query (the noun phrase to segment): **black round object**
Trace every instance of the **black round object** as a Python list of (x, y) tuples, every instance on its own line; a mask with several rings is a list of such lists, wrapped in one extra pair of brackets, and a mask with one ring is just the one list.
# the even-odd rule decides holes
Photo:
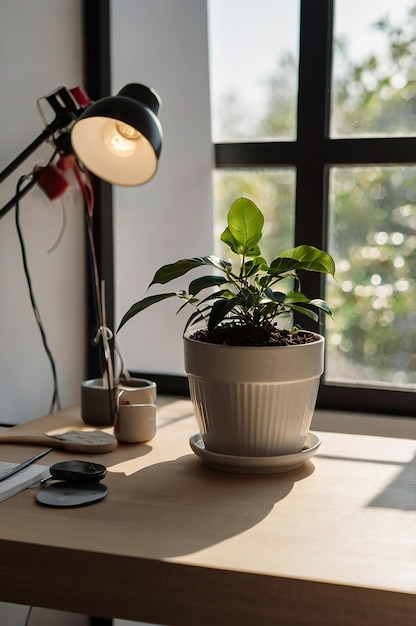
[(40, 489), (37, 495), (37, 500), (40, 504), (51, 507), (61, 507), (65, 508), (83, 506), (101, 501), (106, 497), (108, 490), (106, 486), (99, 482), (87, 483), (63, 482), (59, 482), (44, 487)]
[(102, 480), (106, 474), (106, 467), (102, 465), (95, 463), (77, 460), (72, 460), (54, 464), (50, 468), (51, 477), (55, 480), (62, 480), (72, 482), (90, 482)]

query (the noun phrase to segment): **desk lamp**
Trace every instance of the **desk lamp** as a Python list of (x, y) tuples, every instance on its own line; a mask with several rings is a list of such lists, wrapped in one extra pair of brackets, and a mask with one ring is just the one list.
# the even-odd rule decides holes
[[(54, 157), (59, 156), (58, 166), (60, 171), (74, 166), (76, 176), (84, 195), (90, 221), (93, 214), (93, 199), (92, 186), (89, 180), (89, 172), (110, 183), (131, 186), (141, 185), (149, 181), (156, 174), (162, 143), (162, 129), (158, 117), (161, 100), (155, 90), (140, 84), (128, 84), (115, 97), (108, 97), (92, 102), (81, 86), (70, 89), (60, 87), (37, 102), (39, 112), (45, 124), (45, 129), (25, 150), (0, 173), (0, 183), (10, 176), (40, 145), (48, 140), (56, 148), (47, 166), (34, 168), (30, 176), (23, 177), (27, 184), (18, 186), (16, 195), (0, 210), (0, 220), (38, 182), (51, 198), (57, 197), (65, 188), (57, 181), (53, 163)], [(112, 333), (106, 327), (104, 297), (104, 284), (99, 285), (92, 231), (89, 227), (89, 240), (94, 269), (95, 294), (100, 323), (97, 335), (102, 338), (107, 371), (107, 379), (110, 390), (114, 385), (112, 359), (107, 340)], [(45, 99), (56, 115), (48, 124), (41, 105)]]
[(156, 92), (142, 85), (136, 84), (129, 84), (114, 97), (103, 98), (92, 105), (82, 114), (72, 130), (71, 139), (73, 148), (80, 159), (89, 170), (102, 179), (111, 183), (127, 186), (141, 185), (149, 181), (156, 172), (162, 144), (162, 131), (157, 115), (160, 105), (160, 100)]
[[(148, 182), (156, 172), (162, 144), (162, 129), (157, 115), (161, 104), (160, 98), (154, 90), (139, 84), (129, 84), (113, 97), (107, 97), (92, 103), (81, 87), (70, 89), (60, 87), (37, 102), (39, 111), (42, 100), (46, 100), (55, 113), (55, 118), (49, 123), (45, 120), (45, 129), (27, 148), (0, 173), (0, 184), (43, 143), (48, 140), (55, 145), (57, 153), (64, 156), (74, 153), (85, 167), (102, 179), (114, 184), (135, 186)], [(0, 210), (0, 220), (16, 203), (39, 179), (42, 173), (37, 170), (32, 174), (30, 182)]]

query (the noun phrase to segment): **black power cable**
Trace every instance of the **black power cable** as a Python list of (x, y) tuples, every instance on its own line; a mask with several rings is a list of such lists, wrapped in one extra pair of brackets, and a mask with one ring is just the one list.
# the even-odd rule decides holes
[[(46, 334), (40, 314), (39, 310), (37, 306), (33, 290), (32, 282), (27, 261), (26, 249), (20, 224), (19, 216), (20, 212), (19, 200), (16, 200), (16, 205), (15, 220), (17, 232), (21, 249), (23, 266), (26, 279), (28, 285), (30, 300), (34, 314), (41, 336), (43, 345), (51, 366), (53, 378), (53, 393), (49, 412), (52, 413), (55, 409), (60, 410), (61, 406), (60, 402), (56, 367), (53, 355), (49, 347)], [(18, 196), (21, 186), (28, 177), (25, 175), (20, 177), (16, 187), (16, 192)], [(51, 162), (55, 155), (54, 154), (50, 161)]]

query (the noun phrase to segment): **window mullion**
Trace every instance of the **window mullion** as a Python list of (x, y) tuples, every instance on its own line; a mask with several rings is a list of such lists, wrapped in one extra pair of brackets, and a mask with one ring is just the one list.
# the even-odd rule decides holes
[(324, 152), (325, 163), (338, 165), (381, 164), (414, 164), (416, 151), (416, 137), (384, 137), (382, 138), (332, 139), (325, 139)]
[(273, 142), (230, 143), (221, 143), (215, 145), (215, 162), (217, 168), (256, 167), (272, 167), (288, 165), (292, 166), (296, 164), (297, 154), (297, 147), (295, 142)]
[(301, 9), (298, 108), (297, 146), (296, 224), (295, 229), (295, 239), (297, 243), (308, 243), (321, 247), (325, 244), (324, 230), (321, 226), (326, 224), (326, 200), (327, 196), (324, 155), (325, 140), (328, 135), (329, 106), (333, 4), (333, 0), (302, 0)]
[[(299, 85), (298, 89), (296, 183), (295, 245), (307, 244), (322, 248), (326, 247), (328, 183), (327, 169), (325, 163), (325, 141), (329, 133), (329, 117), (333, 6), (333, 0), (301, 0), (299, 67)], [(314, 297), (324, 296), (324, 283), (321, 276), (310, 272), (305, 272), (302, 280), (304, 292)], [(307, 324), (313, 330), (317, 330), (316, 324)]]

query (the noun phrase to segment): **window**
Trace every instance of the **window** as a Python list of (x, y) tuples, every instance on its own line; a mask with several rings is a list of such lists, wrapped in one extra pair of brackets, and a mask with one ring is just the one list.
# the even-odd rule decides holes
[[(416, 323), (414, 311), (415, 293), (416, 208), (415, 201), (416, 145), (415, 0), (228, 0), (174, 0), (112, 0), (106, 19), (97, 20), (95, 14), (108, 12), (107, 2), (85, 0), (84, 7), (91, 12), (89, 36), (102, 37), (96, 23), (110, 22), (112, 35), (120, 33), (119, 41), (112, 41), (113, 91), (134, 79), (157, 88), (165, 104), (161, 115), (166, 137), (158, 176), (151, 185), (136, 189), (114, 189), (115, 245), (115, 325), (130, 304), (143, 296), (157, 266), (213, 249), (211, 181), (215, 190), (215, 220), (220, 224), (231, 201), (240, 194), (252, 195), (275, 226), (268, 236), (270, 246), (281, 248), (303, 242), (330, 250), (338, 265), (337, 284), (306, 274), (303, 279), (304, 290), (314, 296), (320, 291), (331, 303), (335, 317), (324, 328), (327, 339), (326, 370), (319, 399), (320, 407), (414, 415)], [(175, 318), (175, 312), (154, 308), (148, 319), (159, 330), (152, 336), (146, 330), (146, 320), (133, 323), (122, 338), (122, 352), (128, 369), (168, 381), (168, 392), (185, 391), (180, 337), (183, 323)], [(99, 211), (103, 266), (111, 281), (111, 247), (105, 233), (111, 232), (111, 211)], [(93, 82), (110, 70), (105, 57), (89, 70)], [(154, 46), (154, 32), (158, 32), (157, 54), (147, 54)], [(210, 127), (214, 143), (215, 165), (211, 160)], [(138, 75), (136, 58), (147, 58)], [(95, 99), (109, 93), (89, 89)], [(208, 48), (211, 67), (211, 81), (208, 77)], [(107, 49), (101, 40), (93, 49)], [(213, 124), (209, 119), (210, 92)], [(205, 36), (209, 26), (210, 47)]]
[(305, 0), (299, 3), (280, 0), (208, 0), (212, 113), (212, 132), (215, 143), (216, 167), (213, 179), (217, 223), (223, 224), (226, 208), (237, 195), (247, 195), (256, 201), (276, 227), (269, 237), (274, 251), (303, 242), (329, 250), (337, 263), (337, 282), (321, 283), (316, 277), (305, 275), (302, 286), (314, 296), (319, 289), (333, 307), (334, 320), (326, 323), (326, 368), (319, 400), (320, 406), (408, 414), (414, 414), (414, 391), (416, 387), (416, 316), (414, 312), (416, 255), (416, 75), (415, 71), (416, 3), (412, 0), (333, 0)]

